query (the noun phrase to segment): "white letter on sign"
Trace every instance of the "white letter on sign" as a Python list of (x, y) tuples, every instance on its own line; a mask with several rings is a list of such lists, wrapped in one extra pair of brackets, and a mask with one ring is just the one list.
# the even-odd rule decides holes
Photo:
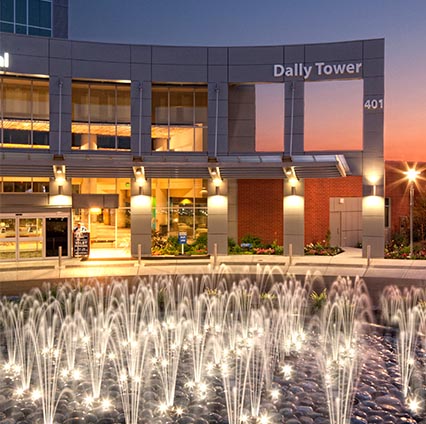
[(282, 65), (277, 64), (275, 65), (274, 66), (274, 77), (279, 77), (283, 76), (284, 72), (284, 66)]

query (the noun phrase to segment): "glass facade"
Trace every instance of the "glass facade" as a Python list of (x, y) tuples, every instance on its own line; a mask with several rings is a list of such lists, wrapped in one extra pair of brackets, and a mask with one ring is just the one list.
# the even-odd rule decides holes
[(49, 84), (48, 80), (25, 78), (4, 77), (0, 79), (0, 95), (1, 99), (0, 122), (1, 129), (0, 138), (1, 147), (26, 148), (49, 148)]
[(152, 213), (152, 229), (164, 237), (173, 236), (178, 236), (178, 232), (186, 232), (189, 241), (195, 239), (201, 235), (207, 234), (207, 219), (208, 215), (207, 204), (207, 181), (200, 179), (152, 179), (152, 200), (153, 204)]
[(166, 86), (158, 85), (152, 87), (152, 151), (205, 151), (207, 147), (208, 94), (206, 86)]
[(0, 0), (0, 31), (13, 33), (52, 37), (52, 0)]
[[(67, 214), (59, 213), (55, 212), (53, 215), (47, 211), (44, 213), (39, 213), (33, 214), (29, 213), (19, 214), (22, 216), (8, 215), (4, 214), (0, 216), (0, 260), (13, 260), (17, 259), (42, 258), (58, 255), (58, 247), (62, 246), (62, 252), (65, 257), (68, 253), (68, 244), (67, 240), (68, 228), (68, 218)], [(52, 222), (56, 223), (56, 232), (52, 225)], [(60, 221), (61, 227), (57, 226)]]
[(72, 89), (72, 148), (84, 150), (130, 150), (130, 85), (126, 84), (99, 83), (73, 82)]
[(118, 208), (106, 208), (99, 205), (89, 208), (73, 209), (73, 229), (79, 223), (90, 232), (90, 237), (91, 249), (102, 248), (118, 248), (130, 253), (130, 179), (120, 178), (121, 179), (103, 178), (72, 178), (72, 184), (73, 192), (81, 194), (118, 194)]

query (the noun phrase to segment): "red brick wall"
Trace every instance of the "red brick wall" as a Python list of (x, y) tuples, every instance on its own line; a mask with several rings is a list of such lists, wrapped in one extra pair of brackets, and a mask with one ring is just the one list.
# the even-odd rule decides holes
[[(283, 180), (238, 180), (238, 232), (239, 242), (244, 235), (249, 234), (258, 236), (266, 243), (276, 240), (279, 244), (283, 244)], [(329, 228), (329, 197), (362, 197), (362, 176), (350, 176), (345, 178), (319, 179), (305, 179), (305, 242), (320, 241), (324, 239)], [(386, 161), (385, 166), (385, 196), (390, 198), (391, 204), (391, 233), (400, 232), (401, 218), (409, 216), (409, 197), (407, 180), (403, 172), (414, 165), (421, 173), (417, 181), (415, 193), (415, 200), (419, 196), (426, 196), (426, 163), (409, 164), (399, 161)]]
[(305, 243), (324, 240), (329, 229), (329, 219), (330, 215), (329, 200), (332, 197), (362, 197), (362, 176), (350, 176), (342, 178), (316, 179), (305, 179)]
[(275, 239), (279, 245), (283, 244), (283, 180), (255, 179), (257, 180), (238, 180), (238, 240), (240, 243), (242, 237), (248, 234), (260, 237), (264, 243), (272, 243)]

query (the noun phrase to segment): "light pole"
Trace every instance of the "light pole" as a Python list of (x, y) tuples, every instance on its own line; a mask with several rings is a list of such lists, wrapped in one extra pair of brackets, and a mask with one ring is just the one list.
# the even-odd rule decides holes
[(414, 195), (414, 184), (416, 179), (419, 172), (413, 168), (412, 168), (405, 172), (409, 182), (409, 208), (410, 218), (409, 216), (410, 223), (409, 221), (410, 227), (409, 232), (410, 232), (409, 236), (410, 240), (410, 258), (413, 258), (413, 217)]

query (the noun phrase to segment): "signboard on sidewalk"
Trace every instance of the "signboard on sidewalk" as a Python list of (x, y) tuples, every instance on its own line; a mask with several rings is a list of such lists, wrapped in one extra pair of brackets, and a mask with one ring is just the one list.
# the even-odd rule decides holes
[(85, 232), (79, 231), (74, 233), (73, 242), (73, 256), (76, 257), (82, 257), (89, 256), (90, 250), (90, 232)]

